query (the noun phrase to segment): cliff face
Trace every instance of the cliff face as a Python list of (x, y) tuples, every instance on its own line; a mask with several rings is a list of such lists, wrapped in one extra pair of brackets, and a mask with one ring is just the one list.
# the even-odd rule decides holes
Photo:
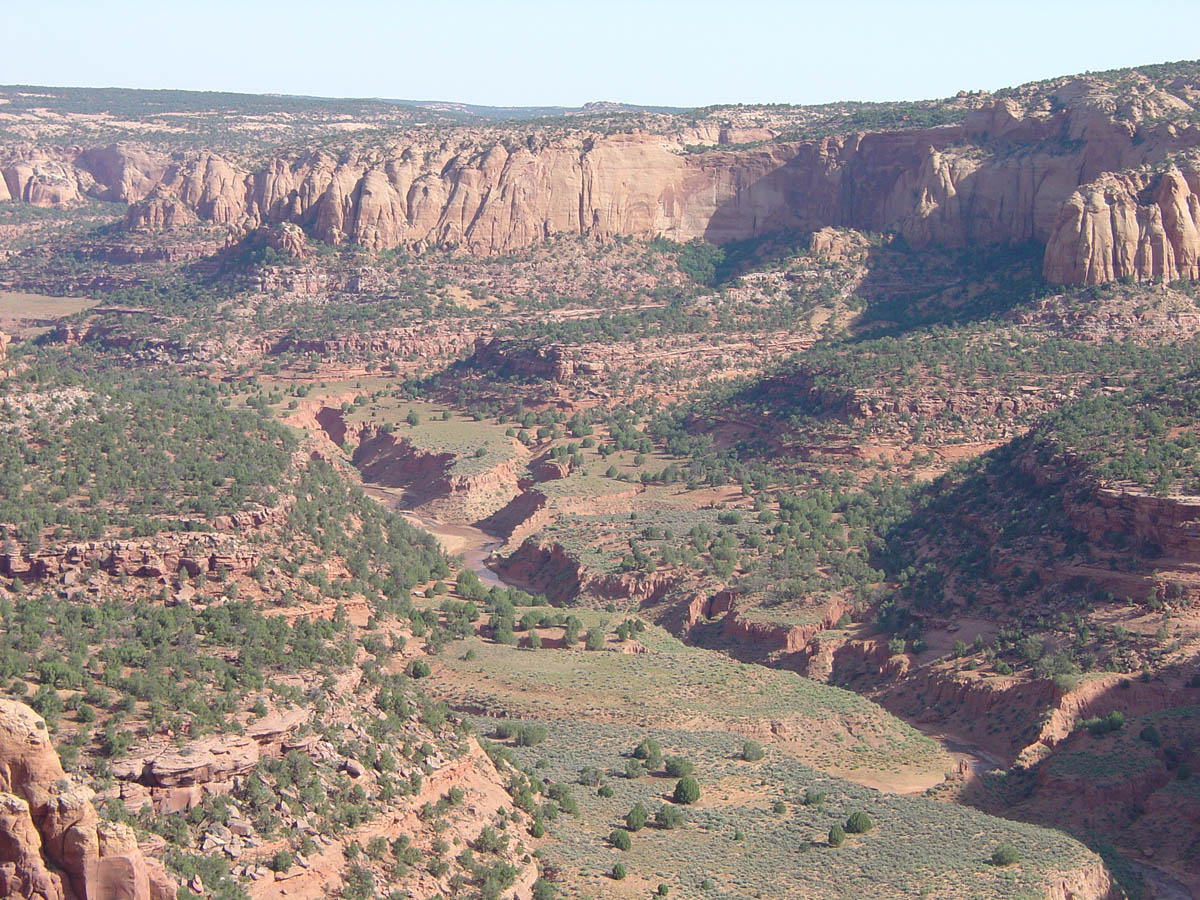
[(1197, 279), (1200, 275), (1200, 168), (1182, 170), (1173, 165), (1164, 172), (1109, 174), (1073, 192), (1061, 209), (1047, 245), (1043, 275), (1051, 282), (1093, 284), (1124, 278)]
[[(841, 146), (779, 144), (752, 151), (686, 155), (669, 139), (635, 133), (592, 138), (563, 139), (537, 150), (498, 143), (455, 154), (413, 144), (386, 152), (350, 153), (337, 157), (321, 152), (274, 159), (258, 169), (241, 169), (213, 154), (201, 154), (170, 165), (148, 191), (129, 184), (127, 225), (134, 230), (158, 230), (198, 220), (242, 228), (282, 221), (298, 223), (323, 242), (353, 244), (375, 250), (422, 243), (457, 246), (479, 254), (524, 248), (553, 234), (669, 236), (683, 241), (697, 236), (719, 241), (820, 222), (812, 216), (832, 212), (838, 184), (827, 173)], [(59, 193), (46, 202), (62, 202)]]
[(0, 699), (0, 896), (33, 900), (82, 900), (86, 898), (127, 898), (131, 900), (168, 900), (176, 895), (175, 886), (157, 861), (144, 858), (132, 830), (123, 824), (102, 822), (92, 805), (93, 792), (67, 778), (47, 735), (45, 723), (27, 705)]
[(543, 594), (551, 603), (565, 605), (584, 594), (607, 600), (630, 600), (642, 605), (653, 605), (681, 584), (683, 579), (676, 573), (664, 571), (648, 574), (635, 573), (603, 574), (587, 568), (559, 544), (543, 542), (530, 536), (512, 554), (500, 560), (495, 570), (508, 582), (521, 585), (534, 592)]
[(1045, 274), (1049, 280), (1085, 284), (1129, 275), (1139, 278), (1197, 275), (1197, 175), (1176, 170), (1161, 174), (1169, 159), (1200, 146), (1200, 128), (1187, 123), (1187, 110), (1141, 97), (1136, 112), (1116, 109), (1102, 82), (1080, 79), (1061, 85), (1051, 99), (1021, 103), (1009, 98), (970, 111), (961, 123), (934, 128), (850, 134), (803, 141), (764, 140), (749, 147), (687, 152), (695, 128), (660, 134), (643, 132), (498, 139), (462, 128), (439, 142), (415, 132), (386, 148), (285, 152), (251, 162), (193, 149), (167, 153), (126, 144), (84, 149), (16, 149), (0, 154), (0, 198), (47, 206), (68, 204), (86, 197), (129, 203), (127, 226), (135, 231), (157, 231), (203, 222), (239, 231), (291, 222), (321, 241), (376, 249), (430, 245), (452, 246), (476, 253), (509, 253), (557, 234), (703, 239), (717, 244), (786, 229), (800, 230), (834, 226), (900, 233), (912, 245), (1036, 241), (1046, 244)]
[(137, 164), (155, 167), (142, 179), (126, 176), (107, 193), (130, 199), (129, 227), (150, 231), (199, 220), (245, 228), (282, 221), (301, 224), (320, 240), (379, 249), (418, 244), (453, 245), (479, 254), (514, 251), (555, 234), (618, 235), (727, 242), (781, 230), (842, 226), (900, 233), (912, 246), (1034, 241), (1046, 243), (1045, 274), (1048, 280), (1088, 284), (1129, 275), (1136, 278), (1195, 276), (1200, 241), (1196, 240), (1196, 175), (1173, 174), (1160, 178), (1152, 201), (1138, 201), (1149, 175), (1111, 174), (1160, 163), (1177, 151), (1200, 145), (1200, 128), (1137, 131), (1086, 105), (1066, 112), (1032, 114), (1008, 100), (970, 114), (961, 125), (910, 131), (859, 134), (804, 142), (775, 142), (751, 149), (685, 153), (671, 137), (637, 133), (560, 140), (538, 150), (497, 144), (451, 155), (412, 146), (385, 153), (333, 157), (325, 153), (275, 159), (257, 170), (241, 170), (208, 153), (170, 165), (156, 181), (157, 161), (144, 155)]
[(521, 493), (515, 460), (509, 458), (501, 459), (490, 466), (468, 473), (455, 473), (454, 466), (459, 457), (453, 452), (423, 449), (404, 437), (371, 424), (347, 424), (340, 409), (322, 406), (315, 415), (314, 421), (335, 444), (353, 446), (352, 462), (367, 483), (398, 490), (404, 507), (426, 515), (435, 515), (453, 521), (474, 521), (487, 519), (506, 507)]

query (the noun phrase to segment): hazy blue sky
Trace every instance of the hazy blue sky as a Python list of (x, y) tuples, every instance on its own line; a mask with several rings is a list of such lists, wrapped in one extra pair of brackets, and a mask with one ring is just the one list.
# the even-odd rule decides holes
[(410, 2), (358, 0), (210, 0), (206, 3), (136, 0), (32, 0), (5, 14), (0, 83), (200, 89), (341, 96), (455, 100), (490, 105), (577, 105), (593, 99), (682, 106), (732, 102), (823, 102), (841, 99), (912, 99), (947, 96), (960, 89), (996, 88), (1060, 74), (1200, 57), (1195, 0), (1101, 0), (1062, 2), (1051, 0), (909, 0), (824, 0), (820, 2), (675, 0), (559, 2), (544, 0)]

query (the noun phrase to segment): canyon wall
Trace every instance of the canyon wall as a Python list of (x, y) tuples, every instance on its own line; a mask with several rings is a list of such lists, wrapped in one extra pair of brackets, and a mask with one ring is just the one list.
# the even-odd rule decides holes
[(451, 521), (473, 522), (487, 519), (506, 507), (521, 493), (517, 472), (521, 467), (518, 461), (526, 451), (514, 440), (511, 445), (512, 456), (501, 455), (485, 465), (469, 465), (466, 471), (456, 471), (456, 464), (468, 459), (450, 450), (434, 450), (418, 446), (402, 435), (369, 423), (347, 424), (341, 409), (322, 407), (317, 412), (314, 420), (334, 444), (353, 448), (352, 461), (366, 483), (394, 490), (403, 507), (422, 515), (432, 515)]
[(1103, 86), (1082, 79), (1061, 89), (1055, 105), (1021, 105), (1008, 98), (970, 111), (961, 123), (933, 128), (847, 134), (803, 141), (772, 140), (737, 148), (689, 152), (682, 133), (569, 134), (544, 141), (484, 138), (463, 130), (439, 141), (416, 134), (379, 149), (299, 150), (252, 160), (228, 159), (208, 151), (167, 152), (124, 144), (98, 148), (0, 150), (0, 199), (57, 207), (89, 197), (128, 203), (127, 228), (152, 232), (203, 222), (243, 233), (263, 225), (295, 224), (320, 241), (379, 249), (438, 245), (482, 254), (513, 252), (555, 235), (663, 237), (721, 243), (780, 231), (839, 226), (900, 234), (913, 246), (1035, 241), (1046, 245), (1044, 272), (1050, 282), (1091, 283), (1119, 278), (1197, 277), (1200, 254), (1198, 172), (1169, 161), (1200, 146), (1200, 129), (1183, 118), (1176, 124), (1147, 117), (1141, 125), (1114, 116), (1103, 100)]
[(1107, 173), (1099, 179), (1074, 191), (1060, 211), (1046, 248), (1044, 273), (1047, 280), (1058, 283), (1094, 284), (1126, 278), (1171, 280), (1200, 278), (1200, 168), (1181, 169), (1172, 164), (1165, 172)]

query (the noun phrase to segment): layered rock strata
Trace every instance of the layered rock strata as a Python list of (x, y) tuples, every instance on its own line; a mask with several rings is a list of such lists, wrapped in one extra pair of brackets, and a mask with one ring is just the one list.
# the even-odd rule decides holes
[(434, 145), (419, 136), (405, 137), (387, 148), (299, 151), (250, 162), (199, 150), (168, 154), (126, 144), (80, 150), (25, 150), (0, 163), (0, 197), (45, 206), (65, 205), (90, 197), (126, 202), (128, 229), (153, 232), (204, 223), (246, 232), (268, 225), (273, 248), (292, 256), (304, 255), (304, 238), (291, 225), (322, 241), (378, 249), (440, 245), (483, 254), (521, 250), (554, 235), (655, 237), (723, 243), (775, 232), (838, 226), (899, 233), (913, 246), (1035, 241), (1046, 245), (1044, 272), (1049, 281), (1092, 283), (1116, 278), (1197, 277), (1197, 173), (1170, 161), (1200, 146), (1200, 131), (1179, 109), (1179, 122), (1144, 117), (1139, 123), (1113, 115), (1103, 83), (1081, 78), (1059, 88), (1056, 105), (1023, 105), (1007, 98), (969, 112), (961, 123), (933, 128), (847, 134), (806, 141), (765, 140), (747, 147), (690, 152), (682, 133), (575, 134), (539, 142), (484, 139), (465, 131)]

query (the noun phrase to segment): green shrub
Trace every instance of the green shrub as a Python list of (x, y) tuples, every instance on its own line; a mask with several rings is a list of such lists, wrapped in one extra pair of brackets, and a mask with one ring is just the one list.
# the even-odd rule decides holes
[(874, 826), (868, 815), (862, 811), (856, 811), (849, 816), (844, 827), (845, 832), (849, 834), (860, 834), (868, 831)]
[(1004, 844), (994, 850), (991, 856), (991, 863), (996, 866), (1006, 866), (1016, 864), (1019, 860), (1019, 855), (1017, 850), (1010, 844)]
[(673, 793), (673, 799), (676, 804), (689, 805), (696, 802), (700, 796), (700, 787), (697, 780), (693, 777), (689, 775), (681, 778), (677, 781)]
[(508, 838), (490, 825), (484, 827), (475, 842), (475, 846), (478, 851), (485, 853), (500, 853), (508, 846)]
[(693, 774), (694, 767), (690, 760), (680, 756), (670, 756), (665, 758), (665, 772), (667, 776), (675, 778), (683, 778)]
[(830, 829), (828, 835), (828, 844), (832, 847), (838, 847), (845, 841), (845, 831), (841, 825), (835, 823)]
[(624, 865), (618, 862), (619, 863), (615, 863), (611, 872), (611, 877), (615, 880), (623, 880), (626, 876), (626, 869)]
[(649, 816), (649, 812), (645, 806), (639, 802), (632, 807), (625, 817), (625, 825), (629, 832), (638, 832), (645, 824)]
[(662, 757), (661, 752), (661, 748), (658, 742), (652, 738), (645, 738), (635, 747), (632, 754), (634, 758), (646, 762), (648, 766), (652, 768), (657, 766), (661, 761)]
[(762, 745), (753, 740), (748, 740), (743, 743), (741, 754), (741, 758), (745, 761), (757, 761), (763, 759), (764, 753)]
[(612, 846), (621, 851), (628, 851), (631, 847), (631, 840), (629, 832), (620, 828), (616, 828), (609, 834), (609, 841)]
[(1079, 723), (1094, 737), (1101, 737), (1121, 729), (1125, 723), (1125, 718), (1123, 713), (1117, 710), (1113, 710), (1103, 717), (1095, 717), (1083, 720)]
[(407, 668), (407, 673), (411, 678), (418, 679), (426, 677), (431, 674), (431, 667), (426, 661), (418, 659), (410, 662)]
[(515, 742), (517, 746), (527, 747), (531, 747), (539, 744), (545, 740), (547, 735), (546, 730), (543, 726), (529, 723), (523, 723), (516, 729)]
[(575, 616), (570, 616), (567, 620), (564, 627), (564, 646), (569, 649), (575, 645), (579, 639), (579, 634), (581, 627), (581, 621)]
[(657, 811), (655, 815), (655, 822), (658, 827), (665, 829), (672, 829), (682, 824), (684, 820), (683, 812), (677, 807), (667, 804), (663, 804)]

